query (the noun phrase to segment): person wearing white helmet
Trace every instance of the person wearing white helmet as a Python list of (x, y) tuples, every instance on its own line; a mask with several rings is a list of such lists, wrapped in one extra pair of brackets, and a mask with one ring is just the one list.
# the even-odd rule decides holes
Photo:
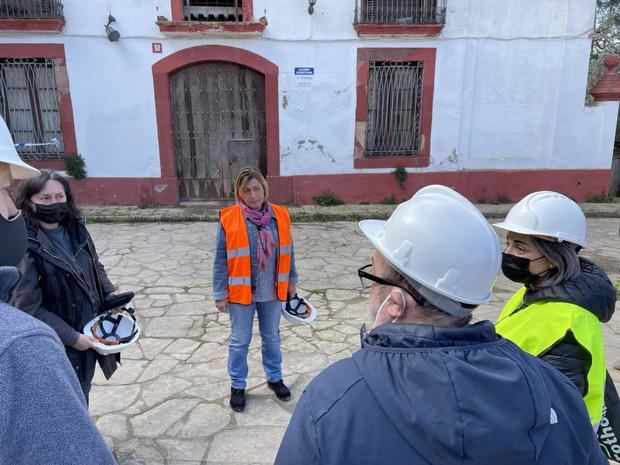
[(89, 416), (77, 379), (65, 355), (63, 347), (53, 330), (43, 323), (7, 303), (10, 293), (21, 276), (15, 267), (27, 251), (26, 226), (20, 211), (15, 206), (7, 190), (14, 180), (37, 176), (39, 172), (22, 161), (15, 150), (11, 136), (4, 121), (0, 118), (0, 238), (3, 244), (0, 248), (0, 374), (0, 435), (2, 442), (0, 449), (0, 464), (33, 465), (45, 464), (72, 465), (86, 461), (103, 465), (116, 465), (114, 457)]
[(616, 297), (613, 286), (606, 274), (592, 262), (578, 255), (579, 250), (587, 245), (587, 226), (584, 213), (574, 201), (557, 192), (541, 191), (527, 195), (510, 210), (505, 220), (494, 225), (508, 232), (502, 262), (503, 273), (509, 279), (524, 285), (507, 303), (497, 320), (496, 327), (498, 333), (514, 342), (527, 352), (538, 357), (553, 366), (569, 378), (579, 390), (586, 404), (592, 424), (596, 426), (601, 420), (606, 372), (601, 322), (608, 322), (614, 313)]
[(376, 249), (371, 264), (357, 270), (364, 286), (370, 286), (369, 308), (374, 328), (367, 334), (362, 328), (362, 349), (325, 369), (310, 383), (299, 400), (276, 457), (275, 465), (443, 464), (512, 465), (523, 464), (606, 464), (579, 393), (561, 374), (507, 340), (497, 336), (493, 324), (489, 320), (470, 325), (473, 309), (492, 298), (492, 287), (501, 267), (501, 251), (497, 235), (479, 211), (465, 198), (445, 186), (432, 185), (422, 189), (396, 209), (387, 221), (367, 220), (360, 223), (361, 230)]

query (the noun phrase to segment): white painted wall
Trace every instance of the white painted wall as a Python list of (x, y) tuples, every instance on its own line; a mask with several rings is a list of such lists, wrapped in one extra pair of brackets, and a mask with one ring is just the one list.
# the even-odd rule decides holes
[[(160, 167), (151, 65), (162, 58), (187, 47), (209, 44), (233, 46), (255, 52), (279, 66), (281, 175), (390, 171), (388, 170), (353, 170), (357, 47), (428, 47), (437, 48), (430, 167), (410, 171), (439, 171), (473, 169), (557, 168), (610, 168), (617, 102), (584, 107), (584, 100), (595, 0), (448, 0), (447, 24), (440, 37), (423, 39), (359, 39), (353, 28), (354, 0), (318, 0), (314, 15), (307, 14), (307, 0), (254, 0), (254, 18), (266, 16), (269, 24), (262, 38), (164, 37), (154, 22), (159, 15), (171, 18), (169, 0), (65, 0), (66, 31), (56, 36), (1, 36), (0, 43), (65, 43), (78, 147), (86, 159), (90, 176), (119, 177), (160, 176)], [(299, 66), (315, 66), (316, 77), (311, 87), (299, 87), (292, 70)], [(121, 34), (120, 42), (112, 43), (106, 39), (103, 27), (110, 12), (118, 21), (113, 25)], [(152, 54), (151, 42), (163, 42), (163, 54)]]

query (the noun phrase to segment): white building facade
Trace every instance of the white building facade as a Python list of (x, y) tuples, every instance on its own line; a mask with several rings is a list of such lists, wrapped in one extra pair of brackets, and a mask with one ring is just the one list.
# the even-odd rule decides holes
[[(258, 165), (269, 178), (272, 200), (288, 203), (313, 203), (313, 197), (328, 191), (346, 202), (378, 202), (390, 197), (398, 202), (429, 182), (450, 185), (474, 201), (517, 200), (533, 190), (558, 190), (579, 200), (608, 191), (618, 103), (610, 100), (587, 107), (584, 102), (596, 0), (182, 0), (11, 0), (0, 14), (0, 110), (17, 142), (45, 144), (55, 137), (59, 145), (22, 146), (21, 155), (37, 167), (64, 169), (63, 155), (82, 154), (89, 177), (73, 182), (82, 203), (117, 204), (175, 204), (182, 201), (219, 199), (231, 195), (232, 178), (242, 165)], [(399, 184), (393, 172), (402, 166), (408, 175)]]

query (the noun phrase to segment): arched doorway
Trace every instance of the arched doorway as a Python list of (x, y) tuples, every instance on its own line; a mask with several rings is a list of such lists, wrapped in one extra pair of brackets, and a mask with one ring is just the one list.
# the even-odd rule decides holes
[[(179, 200), (214, 199), (230, 195), (232, 191), (231, 180), (236, 169), (246, 164), (255, 164), (269, 177), (279, 177), (278, 67), (258, 54), (234, 47), (207, 45), (187, 48), (172, 54), (156, 62), (152, 67), (161, 165), (161, 178), (177, 180)], [(220, 120), (216, 121), (215, 114), (220, 114)], [(261, 113), (265, 116), (256, 119)]]
[(233, 184), (236, 173), (244, 166), (256, 166), (266, 173), (264, 76), (253, 69), (235, 63), (217, 62), (204, 62), (177, 71), (170, 76), (170, 88), (172, 119), (172, 133), (176, 171), (178, 180), (179, 196), (180, 201), (227, 198), (233, 195)]

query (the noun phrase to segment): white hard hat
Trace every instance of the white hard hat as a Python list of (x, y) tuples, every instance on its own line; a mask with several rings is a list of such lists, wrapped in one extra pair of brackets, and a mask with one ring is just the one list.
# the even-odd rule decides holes
[(317, 317), (317, 309), (307, 300), (302, 298), (295, 294), (295, 296), (289, 298), (286, 302), (282, 302), (282, 307), (281, 312), (285, 319), (294, 324), (310, 324)]
[(5, 121), (0, 116), (0, 163), (5, 163), (9, 166), (12, 178), (15, 179), (26, 179), (36, 176), (40, 174), (39, 170), (30, 166), (21, 160), (15, 148), (13, 140)]
[(98, 341), (94, 343), (96, 351), (103, 355), (114, 354), (120, 352), (137, 341), (140, 334), (140, 329), (136, 321), (132, 310), (125, 308), (122, 312), (116, 313), (109, 311), (99, 315), (86, 324), (84, 328), (84, 334), (87, 336), (94, 336)]
[(460, 317), (471, 313), (472, 309), (462, 307), (458, 303), (477, 305), (487, 302), (492, 296), (492, 287), (499, 273), (501, 262), (501, 251), (497, 234), (473, 204), (452, 189), (439, 185), (430, 185), (420, 190), (409, 200), (399, 205), (387, 221), (365, 220), (360, 222), (361, 230), (388, 262), (412, 283), (425, 298), (442, 310)]
[(493, 225), (505, 230), (528, 235), (553, 237), (559, 241), (566, 241), (583, 247), (587, 246), (587, 225), (585, 216), (578, 204), (569, 198), (559, 193), (550, 191), (539, 191), (528, 195), (512, 207), (504, 221)]

